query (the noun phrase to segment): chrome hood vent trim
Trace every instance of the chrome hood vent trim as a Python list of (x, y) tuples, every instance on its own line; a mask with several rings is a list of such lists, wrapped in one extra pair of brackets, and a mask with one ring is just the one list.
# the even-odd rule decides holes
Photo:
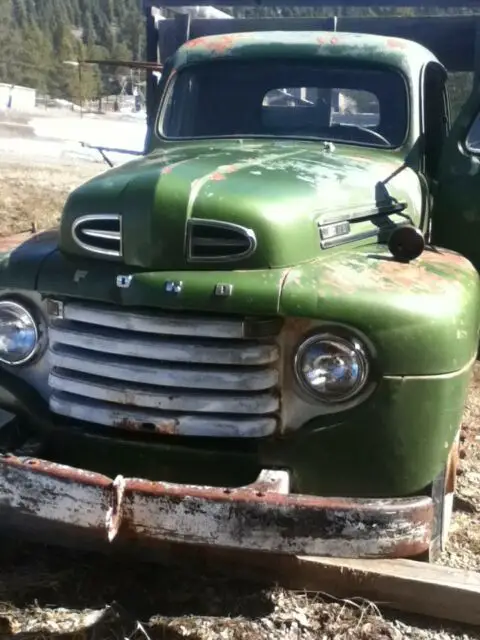
[(190, 219), (187, 223), (187, 236), (186, 257), (189, 262), (226, 262), (244, 259), (253, 254), (257, 246), (256, 236), (253, 230), (231, 223), (216, 220), (196, 219)]
[(84, 250), (98, 255), (102, 255), (120, 258), (123, 252), (122, 241), (122, 233), (121, 216), (118, 214), (90, 214), (79, 217), (72, 223), (72, 236), (75, 243)]

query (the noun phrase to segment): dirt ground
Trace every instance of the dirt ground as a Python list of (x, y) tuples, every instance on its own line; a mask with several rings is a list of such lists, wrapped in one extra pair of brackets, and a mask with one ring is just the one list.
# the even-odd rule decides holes
[[(79, 639), (148, 639), (177, 640), (184, 638), (199, 640), (277, 640), (398, 639), (403, 638), (426, 639), (480, 638), (480, 633), (473, 630), (436, 627), (429, 621), (403, 617), (399, 619), (367, 602), (337, 602), (323, 596), (289, 592), (276, 588), (266, 589), (254, 584), (213, 575), (200, 576), (188, 571), (110, 559), (99, 555), (60, 550), (14, 541), (2, 541), (0, 548), (0, 640), (13, 637), (37, 639), (49, 637)], [(47, 165), (3, 158), (0, 162), (0, 236), (29, 230), (33, 224), (39, 229), (50, 227), (58, 218), (63, 201), (72, 188), (105, 168), (97, 164)], [(465, 438), (461, 472), (450, 544), (441, 562), (455, 567), (480, 570), (480, 365), (478, 365), (472, 383), (464, 424)]]

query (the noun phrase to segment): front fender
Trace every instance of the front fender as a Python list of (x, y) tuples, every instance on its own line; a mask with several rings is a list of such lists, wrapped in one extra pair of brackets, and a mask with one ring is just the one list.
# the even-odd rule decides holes
[(0, 253), (0, 289), (23, 291), (34, 291), (36, 288), (37, 279), (40, 268), (45, 258), (51, 254), (56, 250), (58, 242), (58, 230), (50, 230), (33, 235), (24, 242), (8, 251)]
[(280, 314), (287, 316), (302, 317), (346, 324), (362, 332), (374, 344), (378, 369), (382, 375), (413, 376), (444, 374), (460, 370), (471, 362), (477, 351), (480, 317), (480, 278), (474, 266), (459, 254), (442, 249), (428, 249), (417, 259), (409, 263), (401, 263), (394, 260), (383, 247), (368, 246), (350, 251), (346, 250), (330, 253), (318, 260), (291, 270), (286, 277), (280, 299)]

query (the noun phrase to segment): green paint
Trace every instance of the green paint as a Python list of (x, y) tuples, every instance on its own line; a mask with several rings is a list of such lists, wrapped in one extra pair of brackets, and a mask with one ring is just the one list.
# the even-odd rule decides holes
[[(76, 216), (100, 211), (122, 213), (124, 232), (124, 264), (134, 267), (164, 270), (191, 269), (184, 256), (185, 226), (189, 218), (224, 220), (250, 228), (255, 232), (260, 248), (248, 259), (217, 267), (230, 271), (235, 268), (256, 269), (291, 266), (317, 258), (321, 253), (317, 224), (333, 219), (345, 218), (345, 212), (350, 210), (353, 217), (362, 218), (385, 200), (379, 199), (378, 185), (388, 179), (388, 196), (409, 205), (407, 213), (417, 225), (420, 219), (417, 178), (412, 169), (405, 169), (397, 176), (390, 178), (401, 165), (401, 160), (391, 153), (376, 149), (340, 146), (332, 154), (317, 142), (283, 141), (263, 141), (213, 141), (180, 143), (150, 154), (92, 180), (74, 192), (67, 202), (61, 224), (61, 247), (67, 254), (86, 255), (71, 239), (71, 225)], [(198, 264), (195, 269), (210, 269), (210, 264)], [(354, 231), (357, 235), (365, 231), (359, 223)], [(111, 201), (105, 202), (107, 192), (112, 194)]]
[(286, 56), (311, 60), (316, 57), (324, 59), (340, 59), (346, 63), (354, 61), (369, 62), (375, 61), (396, 67), (404, 71), (408, 77), (412, 74), (412, 70), (433, 59), (432, 53), (419, 44), (402, 39), (368, 34), (337, 33), (317, 31), (271, 31), (217, 35), (191, 40), (180, 48), (173, 57), (173, 68), (178, 69), (188, 64), (227, 57), (258, 60)]
[[(226, 35), (194, 41), (182, 47), (169, 63), (170, 74), (188, 65), (226, 57), (256, 60), (280, 57), (336, 59), (348, 64), (379, 64), (395, 68), (405, 76), (410, 98), (409, 132), (403, 148), (393, 151), (337, 143), (332, 151), (319, 141), (239, 139), (172, 142), (162, 139), (150, 129), (148, 155), (96, 177), (72, 192), (64, 207), (58, 246), (53, 235), (41, 235), (0, 258), (0, 291), (37, 291), (44, 295), (109, 303), (119, 306), (218, 314), (278, 316), (297, 330), (282, 362), (285, 399), (297, 393), (294, 382), (288, 386), (294, 347), (308, 329), (330, 322), (349, 326), (364, 335), (371, 346), (376, 388), (361, 405), (337, 413), (309, 415), (297, 431), (253, 442), (164, 436), (137, 443), (122, 438), (93, 440), (64, 424), (50, 446), (52, 458), (115, 475), (119, 473), (192, 483), (241, 484), (264, 464), (291, 468), (296, 490), (324, 495), (401, 496), (423, 490), (442, 468), (461, 419), (471, 368), (478, 344), (480, 301), (478, 223), (477, 191), (480, 187), (478, 165), (459, 150), (455, 138), (468, 119), (465, 113), (447, 148), (433, 221), (434, 233), (440, 244), (465, 254), (472, 262), (449, 250), (429, 250), (410, 264), (396, 263), (387, 252), (379, 226), (409, 223), (425, 228), (418, 171), (421, 167), (420, 77), (424, 65), (436, 60), (429, 51), (413, 43), (379, 36), (307, 32)], [(185, 254), (186, 224), (192, 218), (232, 222), (253, 230), (259, 249), (246, 260), (217, 264), (189, 264)], [(122, 214), (124, 258), (91, 258), (72, 241), (71, 224), (80, 215), (111, 212)], [(322, 249), (318, 227), (334, 220), (350, 221), (348, 243)], [(184, 289), (179, 297), (166, 294), (165, 282), (182, 279)], [(217, 283), (233, 284), (232, 296), (220, 299), (212, 294)], [(400, 213), (377, 212), (387, 199), (406, 205)], [(122, 290), (114, 284), (119, 274), (133, 274), (131, 286)], [(479, 94), (465, 108), (478, 112)]]
[(465, 366), (476, 354), (478, 336), (479, 316), (480, 283), (476, 270), (460, 256), (444, 251), (437, 253), (427, 250), (419, 259), (408, 265), (395, 262), (386, 250), (372, 246), (352, 251), (344, 251), (335, 255), (290, 271), (285, 281), (280, 302), (280, 310), (283, 315), (317, 318), (325, 322), (340, 322), (356, 328), (374, 342), (379, 369), (386, 375), (432, 375), (456, 371)]
[(286, 440), (273, 458), (279, 462), (285, 458), (294, 470), (299, 491), (319, 494), (387, 497), (407, 495), (420, 491), (440, 472), (461, 420), (464, 403), (470, 378), (470, 366), (462, 371), (447, 377), (419, 378), (384, 378), (373, 396), (357, 409), (342, 416), (330, 419), (331, 428), (325, 428), (325, 420), (313, 420), (296, 435)]

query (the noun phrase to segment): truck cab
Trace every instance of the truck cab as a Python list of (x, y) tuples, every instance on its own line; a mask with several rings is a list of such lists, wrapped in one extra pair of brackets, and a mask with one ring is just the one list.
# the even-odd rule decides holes
[(259, 31), (216, 35), (188, 40), (167, 61), (156, 94), (143, 157), (107, 171), (71, 192), (57, 229), (36, 235), (0, 258), (0, 407), (16, 416), (0, 433), (4, 454), (0, 461), (0, 512), (13, 530), (42, 530), (50, 539), (85, 538), (125, 545), (176, 542), (280, 553), (369, 557), (435, 557), (445, 547), (454, 494), (460, 423), (478, 343), (480, 294), (475, 238), (477, 159), (467, 139), (480, 107), (480, 93), (474, 92), (451, 131), (445, 69), (432, 52), (416, 42), (382, 35), (321, 31)]

